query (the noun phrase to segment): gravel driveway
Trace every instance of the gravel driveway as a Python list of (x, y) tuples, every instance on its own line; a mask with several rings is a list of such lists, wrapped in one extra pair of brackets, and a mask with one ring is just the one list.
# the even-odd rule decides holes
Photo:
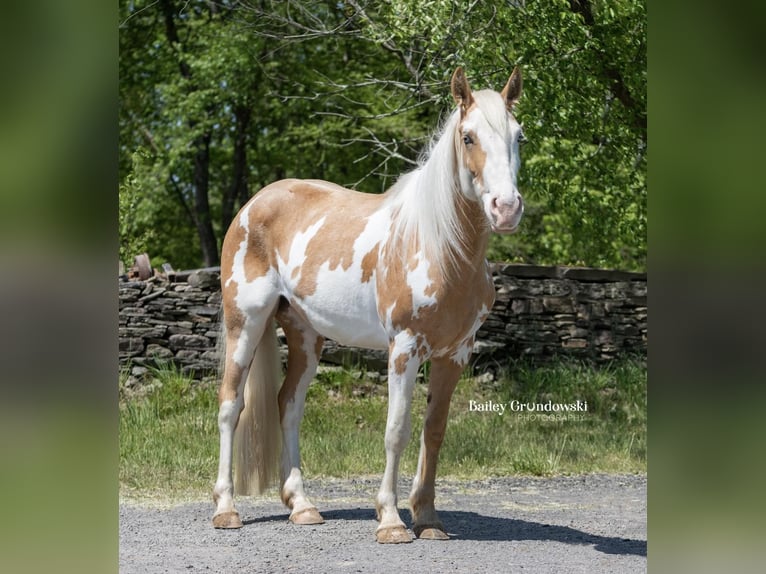
[[(213, 529), (210, 521), (213, 510), (212, 501), (195, 502), (157, 508), (126, 501), (120, 504), (120, 573), (151, 574), (165, 572), (349, 573), (386, 572), (398, 574), (406, 572), (483, 573), (508, 572), (541, 573), (629, 573), (646, 571), (646, 477), (633, 475), (589, 475), (543, 479), (521, 477), (468, 481), (437, 481), (437, 509), (452, 540), (444, 542), (415, 540), (412, 544), (378, 545), (373, 537), (376, 524), (372, 502), (381, 481), (376, 477), (313, 480), (306, 483), (307, 491), (327, 522), (317, 526), (295, 526), (287, 522), (288, 513), (276, 495), (238, 499), (238, 508), (246, 526), (238, 530), (221, 531)], [(399, 486), (401, 515), (406, 524), (411, 520), (406, 502), (410, 483), (403, 479)]]

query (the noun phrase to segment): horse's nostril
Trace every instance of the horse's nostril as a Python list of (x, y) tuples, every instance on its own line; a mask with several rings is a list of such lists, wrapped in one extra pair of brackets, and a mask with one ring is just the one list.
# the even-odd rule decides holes
[(492, 211), (496, 211), (499, 209), (498, 202), (498, 197), (493, 197), (491, 200), (491, 207)]

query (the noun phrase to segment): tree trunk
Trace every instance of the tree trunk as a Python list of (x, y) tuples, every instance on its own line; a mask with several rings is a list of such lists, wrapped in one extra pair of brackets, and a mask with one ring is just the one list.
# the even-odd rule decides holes
[(193, 184), (194, 188), (195, 210), (195, 220), (205, 266), (216, 266), (219, 261), (217, 241), (213, 229), (208, 195), (209, 187), (209, 178), (210, 148), (211, 134), (207, 132), (195, 140), (194, 173)]
[(235, 203), (238, 199), (240, 206), (247, 202), (249, 195), (247, 160), (247, 135), (249, 128), (251, 116), (251, 109), (245, 105), (238, 105), (234, 111), (236, 128), (234, 143), (232, 181), (222, 201), (221, 226), (223, 234), (227, 230), (233, 218), (235, 207)]
[[(639, 132), (644, 143), (647, 141), (647, 118), (645, 109), (639, 106), (627, 86), (619, 70), (608, 62), (602, 55), (599, 62), (600, 66), (599, 74), (606, 81), (611, 92), (622, 104), (631, 116), (631, 125)], [(573, 12), (581, 15), (585, 24), (591, 31), (596, 32), (597, 28), (590, 0), (570, 0), (570, 7)]]
[[(209, 191), (209, 176), (211, 132), (205, 131), (202, 135), (196, 138), (193, 145), (194, 151), (194, 167), (193, 174), (194, 206), (193, 217), (200, 242), (204, 266), (216, 266), (219, 261), (217, 241), (213, 229), (208, 195)], [(161, 0), (161, 5), (165, 22), (166, 35), (171, 45), (177, 50), (178, 56), (179, 71), (186, 80), (192, 80), (192, 70), (184, 58), (175, 19), (177, 14), (177, 10), (172, 0)], [(193, 118), (188, 121), (189, 128), (193, 130), (197, 122)], [(196, 90), (192, 82), (189, 89), (191, 93)]]

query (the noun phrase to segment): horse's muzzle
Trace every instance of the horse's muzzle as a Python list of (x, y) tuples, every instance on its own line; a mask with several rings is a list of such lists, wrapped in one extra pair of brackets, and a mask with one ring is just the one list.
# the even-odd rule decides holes
[(524, 210), (523, 200), (519, 194), (509, 203), (498, 197), (493, 198), (490, 204), (491, 222), (491, 227), (493, 232), (501, 234), (509, 234), (514, 232), (518, 229)]

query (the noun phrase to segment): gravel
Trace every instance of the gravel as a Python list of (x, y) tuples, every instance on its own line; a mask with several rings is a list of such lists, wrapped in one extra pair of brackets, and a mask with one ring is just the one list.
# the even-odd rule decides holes
[[(216, 530), (211, 526), (212, 501), (166, 504), (121, 501), (120, 508), (120, 573), (131, 574), (214, 572), (303, 573), (431, 572), (466, 573), (522, 572), (527, 573), (625, 573), (646, 572), (646, 475), (589, 475), (549, 478), (510, 477), (473, 481), (437, 481), (437, 510), (452, 540), (446, 541), (415, 540), (412, 544), (378, 545), (373, 535), (377, 525), (372, 504), (381, 479), (375, 477), (313, 480), (306, 483), (307, 491), (325, 518), (325, 524), (316, 526), (294, 526), (287, 521), (288, 512), (275, 495), (236, 499), (245, 526), (238, 530)], [(410, 483), (403, 479), (399, 485), (401, 515), (406, 524), (411, 520), (406, 502)]]

